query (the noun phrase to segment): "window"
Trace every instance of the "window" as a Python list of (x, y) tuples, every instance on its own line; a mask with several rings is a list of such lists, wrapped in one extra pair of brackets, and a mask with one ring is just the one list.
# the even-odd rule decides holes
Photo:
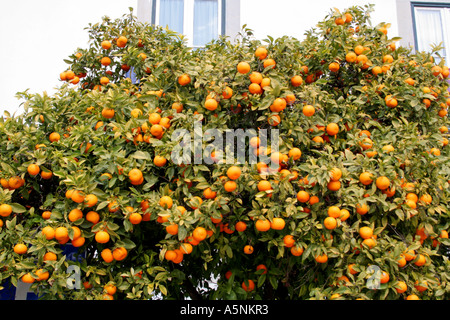
[(449, 30), (450, 26), (450, 5), (446, 5), (429, 3), (413, 3), (413, 12), (415, 32), (415, 46), (418, 51), (425, 51), (429, 52), (432, 46), (441, 44), (445, 48), (438, 52), (444, 60), (445, 59), (450, 58), (450, 34)]
[(207, 43), (216, 38), (223, 33), (222, 23), (223, 17), (222, 18), (223, 10), (222, 5), (224, 0), (156, 0), (154, 3), (154, 23), (158, 25), (165, 26), (172, 30), (185, 35), (188, 40), (188, 45), (195, 48), (202, 47)]

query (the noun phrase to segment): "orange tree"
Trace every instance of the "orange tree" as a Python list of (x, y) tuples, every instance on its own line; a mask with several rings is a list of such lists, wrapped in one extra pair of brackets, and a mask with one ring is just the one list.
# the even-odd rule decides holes
[[(449, 207), (448, 90), (448, 70), (443, 60), (434, 60), (439, 47), (427, 54), (396, 46), (397, 39), (388, 37), (389, 24), (370, 25), (371, 6), (332, 11), (313, 29), (307, 32), (303, 41), (288, 37), (253, 40), (251, 30), (244, 29), (234, 43), (222, 37), (197, 50), (190, 50), (179, 35), (163, 28), (139, 23), (131, 13), (117, 20), (106, 19), (88, 28), (90, 40), (88, 49), (78, 49), (66, 61), (70, 67), (59, 75), (63, 83), (55, 95), (20, 93), (25, 100), (23, 115), (4, 117), (0, 123), (1, 151), (0, 236), (1, 280), (17, 285), (18, 281), (28, 282), (45, 299), (150, 299), (154, 297), (208, 299), (446, 299), (450, 298), (448, 250)], [(213, 129), (278, 130), (277, 151), (263, 145), (258, 137), (246, 140), (247, 159), (252, 154), (276, 164), (276, 171), (262, 160), (256, 163), (222, 161), (220, 150), (207, 149), (212, 140), (201, 138), (200, 153), (181, 163), (170, 155), (181, 142), (173, 137), (177, 129), (185, 129), (193, 136)], [(75, 258), (69, 258), (67, 248), (76, 248)], [(81, 286), (69, 284), (79, 275)]]

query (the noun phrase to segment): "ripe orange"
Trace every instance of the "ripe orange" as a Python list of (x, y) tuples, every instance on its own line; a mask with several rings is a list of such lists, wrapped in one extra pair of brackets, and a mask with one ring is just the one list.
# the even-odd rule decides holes
[(103, 260), (107, 263), (111, 263), (114, 259), (112, 253), (112, 251), (108, 248), (106, 248), (101, 251), (101, 256)]
[(117, 289), (118, 288), (114, 285), (109, 283), (104, 286), (104, 290), (110, 295), (114, 295), (116, 293)]
[(340, 217), (339, 217), (341, 221), (345, 221), (350, 217), (350, 213), (349, 210), (345, 209), (341, 209), (340, 212)]
[(183, 104), (179, 102), (174, 102), (172, 105), (172, 109), (176, 110), (177, 113), (181, 113), (183, 110)]
[(415, 265), (420, 267), (421, 266), (425, 265), (427, 261), (425, 256), (421, 254), (418, 254), (416, 258), (416, 261), (414, 263)]
[(129, 218), (128, 218), (130, 222), (134, 225), (140, 224), (143, 219), (143, 216), (141, 214), (137, 212), (134, 212), (130, 214)]
[(417, 280), (415, 283), (414, 287), (420, 292), (423, 292), (427, 290), (428, 288), (428, 284), (426, 280), (422, 280), (422, 281)]
[(423, 204), (427, 205), (431, 204), (432, 200), (432, 197), (428, 194), (423, 194), (419, 199), (420, 203)]
[[(199, 196), (195, 196), (190, 200), (189, 199), (189, 203), (191, 207), (191, 208), (195, 210), (196, 209), (203, 203), (203, 198), (202, 200)], [(198, 204), (198, 205), (196, 204), (197, 202)]]
[(333, 181), (338, 181), (342, 176), (342, 171), (338, 168), (335, 167), (330, 170), (331, 177), (329, 178)]
[(41, 233), (45, 236), (47, 240), (50, 240), (54, 238), (55, 236), (55, 230), (50, 226), (45, 226), (41, 231)]
[(265, 87), (271, 86), (270, 85), (271, 81), (270, 78), (266, 77), (264, 78), (263, 78), (260, 85), (262, 89), (263, 88), (265, 91), (266, 89)]
[(393, 97), (391, 96), (393, 95), (388, 95), (385, 97), (385, 101), (387, 106), (392, 108), (397, 107), (398, 103), (397, 99)]
[(203, 195), (205, 198), (206, 199), (212, 199), (216, 198), (217, 194), (217, 192), (215, 191), (211, 191), (213, 190), (209, 187), (207, 188), (203, 191)]
[(367, 213), (368, 213), (369, 209), (369, 207), (365, 204), (358, 203), (357, 205), (356, 203), (356, 212), (361, 215), (363, 215)]
[(111, 63), (111, 59), (108, 57), (102, 57), (100, 61), (103, 66), (109, 66)]
[(372, 69), (372, 74), (374, 75), (378, 75), (382, 73), (383, 71), (381, 67), (379, 66), (374, 66)]
[(55, 239), (59, 241), (63, 241), (69, 238), (68, 229), (66, 227), (60, 226), (62, 227), (57, 227), (55, 230)]
[(106, 108), (103, 108), (101, 113), (103, 117), (107, 119), (111, 119), (113, 118), (115, 114), (115, 110), (114, 109), (105, 107)]
[(255, 251), (254, 250), (253, 246), (249, 245), (245, 245), (243, 250), (245, 254), (251, 254)]
[(355, 52), (351, 51), (346, 54), (346, 61), (350, 63), (352, 63), (356, 62), (357, 56)]
[(327, 254), (320, 254), (322, 255), (318, 255), (315, 257), (315, 261), (319, 263), (326, 263), (328, 261), (328, 257)]
[(114, 249), (112, 253), (114, 260), (118, 261), (122, 261), (123, 260), (127, 257), (128, 253), (127, 249), (123, 247), (119, 247), (115, 249)]
[(50, 143), (51, 142), (56, 142), (60, 140), (60, 134), (56, 132), (52, 132), (49, 136)]
[(240, 221), (235, 224), (235, 230), (239, 232), (242, 232), (246, 230), (247, 228), (247, 226), (245, 222), (241, 221)]
[(337, 62), (333, 62), (331, 63), (330, 63), (328, 67), (330, 71), (335, 72), (339, 71), (340, 67), (338, 63)]
[(283, 111), (286, 107), (287, 103), (285, 99), (281, 98), (276, 98), (273, 103), (271, 107), (271, 111), (275, 112), (279, 112)]
[(227, 181), (226, 183), (225, 181), (224, 187), (225, 191), (230, 192), (231, 192), (235, 191), (237, 187), (237, 183), (234, 181)]
[(390, 180), (386, 177), (385, 176), (381, 176), (376, 179), (376, 184), (377, 188), (381, 190), (385, 190), (389, 188), (390, 184)]
[(178, 234), (178, 228), (179, 230), (178, 224), (171, 224), (167, 226), (166, 227), (166, 232), (169, 234), (174, 235)]
[(4, 217), (8, 217), (12, 212), (12, 206), (8, 204), (1, 204), (0, 207), (0, 216)]
[(71, 210), (68, 215), (68, 219), (72, 222), (74, 222), (82, 218), (83, 218), (83, 212), (79, 209), (76, 208), (76, 209)]
[(328, 230), (332, 230), (336, 228), (337, 226), (337, 220), (335, 218), (331, 217), (328, 217), (324, 219), (324, 225)]
[(123, 48), (125, 47), (128, 41), (128, 40), (125, 36), (121, 36), (117, 39), (116, 43), (118, 47)]
[(272, 187), (270, 182), (266, 180), (261, 180), (260, 182), (259, 180), (257, 187), (259, 191), (265, 191), (272, 190)]
[(239, 62), (237, 66), (237, 70), (239, 73), (244, 74), (248, 73), (251, 69), (250, 65), (248, 64), (250, 63), (244, 62)]
[(194, 230), (192, 235), (195, 240), (199, 241), (199, 242), (204, 240), (206, 238), (207, 234), (207, 232), (205, 228), (201, 227), (196, 227)]
[(367, 238), (369, 239), (364, 239), (362, 243), (363, 244), (364, 244), (370, 248), (368, 249), (371, 249), (376, 246), (376, 242), (374, 238)]
[(92, 207), (96, 205), (98, 201), (98, 197), (96, 195), (92, 194), (87, 194), (89, 195), (86, 195), (84, 202), (87, 208), (88, 207)]
[(27, 253), (28, 249), (26, 245), (22, 243), (19, 243), (15, 245), (13, 249), (15, 253), (22, 255), (23, 254)]
[(77, 203), (83, 203), (85, 200), (85, 195), (83, 191), (78, 190), (74, 190), (71, 195), (71, 200)]
[(274, 217), (276, 218), (273, 218), (271, 223), (270, 224), (271, 229), (277, 230), (281, 230), (284, 229), (285, 225), (285, 221), (284, 219), (279, 217)]
[(370, 227), (364, 226), (360, 228), (359, 231), (360, 236), (364, 239), (368, 239), (372, 237), (373, 235), (373, 231)]
[(153, 125), (159, 124), (162, 118), (159, 112), (153, 112), (149, 114), (148, 121)]
[(252, 94), (262, 94), (263, 91), (260, 85), (256, 83), (251, 83), (248, 88), (249, 92)]
[(185, 86), (189, 84), (191, 81), (191, 79), (189, 75), (187, 74), (183, 74), (179, 76), (177, 82), (178, 80), (178, 82), (181, 86)]
[(359, 144), (362, 148), (363, 150), (367, 150), (372, 148), (373, 144), (373, 142), (370, 138), (366, 137), (362, 139), (359, 143)]
[(411, 294), (407, 296), (406, 300), (420, 300), (420, 299), (417, 295), (413, 294)]
[(96, 242), (101, 243), (103, 244), (108, 242), (110, 240), (110, 236), (107, 231), (101, 230), (95, 234), (95, 238)]
[(107, 85), (110, 81), (108, 77), (104, 76), (100, 78), (100, 84), (103, 85)]
[(28, 273), (24, 274), (21, 278), (21, 281), (25, 283), (34, 283), (35, 279), (36, 280), (30, 273)]
[(218, 101), (212, 98), (207, 98), (209, 99), (206, 99), (204, 106), (207, 110), (212, 111), (216, 110), (218, 106)]
[(300, 149), (295, 147), (291, 149), (290, 149), (288, 153), (289, 158), (291, 158), (292, 157), (294, 161), (299, 160), (301, 157), (302, 153)]
[(302, 247), (292, 246), (290, 250), (291, 254), (294, 256), (301, 256), (303, 254), (304, 250)]
[(381, 284), (385, 284), (385, 283), (389, 282), (390, 278), (389, 273), (385, 272), (387, 271), (382, 271), (380, 277), (380, 282)]
[(341, 182), (339, 180), (337, 181), (329, 181), (327, 185), (327, 189), (331, 191), (337, 191), (339, 190), (341, 186)]
[(164, 255), (165, 259), (169, 261), (173, 261), (177, 257), (177, 253), (173, 250), (167, 250)]
[(336, 18), (335, 19), (335, 24), (338, 25), (344, 25), (345, 21), (342, 17), (338, 17)]
[(310, 117), (314, 115), (315, 113), (315, 108), (311, 105), (305, 105), (302, 110), (302, 112), (305, 116)]
[(311, 197), (310, 198), (310, 194), (306, 191), (302, 190), (297, 193), (297, 200), (302, 203), (305, 203), (309, 201)]
[(108, 211), (112, 213), (115, 212), (117, 212), (120, 208), (120, 207), (117, 201), (115, 200), (111, 200), (108, 205)]
[(235, 166), (230, 166), (232, 167), (228, 168), (227, 173), (228, 178), (232, 180), (236, 180), (240, 177), (241, 173), (241, 169), (239, 167)]
[(349, 264), (347, 268), (349, 273), (353, 275), (357, 274), (359, 272), (357, 271), (353, 268), (356, 265), (353, 263), (351, 264)]
[(163, 196), (162, 198), (161, 196), (159, 203), (162, 207), (170, 209), (172, 207), (173, 203), (173, 201), (171, 197), (167, 196)]
[(192, 253), (193, 249), (193, 246), (189, 243), (183, 243), (180, 245), (180, 249), (183, 254), (188, 254)]
[(43, 261), (56, 261), (57, 259), (57, 257), (55, 253), (51, 252), (47, 252), (44, 254)]
[(266, 232), (267, 231), (271, 228), (271, 224), (269, 220), (265, 219), (258, 219), (255, 223), (255, 227), (258, 231), (262, 232)]
[(276, 126), (280, 124), (281, 120), (280, 116), (277, 114), (273, 115), (268, 118), (268, 121), (269, 125), (274, 126)]
[(150, 133), (155, 137), (159, 139), (160, 138), (161, 138), (164, 132), (164, 131), (163, 127), (159, 124), (153, 124), (150, 129)]
[(41, 173), (41, 177), (46, 180), (52, 179), (51, 178), (53, 175), (54, 174), (50, 171), (46, 170), (42, 170)]
[(405, 258), (403, 254), (397, 261), (397, 263), (399, 267), (400, 268), (404, 267), (407, 263), (406, 259)]
[(359, 181), (364, 185), (368, 185), (372, 183), (373, 182), (372, 178), (372, 174), (368, 172), (362, 172), (359, 177)]
[(263, 64), (264, 68), (268, 68), (271, 67), (272, 69), (275, 68), (276, 64), (275, 60), (270, 58), (268, 59), (266, 59)]
[(294, 76), (290, 79), (292, 80), (290, 80), (293, 87), (298, 87), (303, 84), (303, 78), (301, 76), (297, 75)]
[(72, 246), (75, 247), (80, 247), (84, 245), (86, 239), (85, 238), (85, 237), (80, 236), (76, 238), (74, 238), (71, 242)]
[[(368, 57), (365, 54), (361, 54), (357, 56), (357, 62), (364, 67), (364, 65), (365, 67), (368, 61)], [(355, 47), (355, 51), (356, 53), (356, 49)]]
[(156, 155), (153, 160), (154, 164), (158, 167), (163, 167), (167, 162), (166, 158), (162, 157), (163, 156)]
[(232, 88), (231, 88), (227, 86), (222, 93), (222, 97), (225, 99), (230, 99), (232, 97), (233, 93), (233, 92)]
[(40, 268), (42, 269), (39, 269), (35, 272), (38, 277), (38, 280), (36, 281), (44, 281), (48, 279), (50, 274), (49, 273), (48, 271), (44, 271), (44, 269)]
[(27, 168), (28, 173), (33, 176), (37, 175), (40, 171), (40, 167), (36, 164), (30, 164)]
[(101, 42), (101, 47), (106, 50), (110, 49), (111, 47), (111, 42), (107, 40), (105, 40)]
[(295, 240), (293, 236), (288, 234), (283, 237), (283, 242), (285, 246), (286, 247), (290, 248), (294, 246), (295, 242)]
[(100, 219), (100, 215), (97, 212), (93, 211), (89, 211), (86, 215), (85, 219), (90, 222), (94, 224), (98, 223)]
[(263, 79), (262, 73), (254, 71), (249, 76), (250, 82), (253, 83), (260, 85)]
[(247, 280), (242, 282), (241, 286), (246, 292), (250, 292), (254, 290), (255, 288), (255, 284), (253, 280), (249, 279)]
[(410, 261), (415, 259), (416, 257), (415, 251), (413, 250), (406, 250), (408, 251), (404, 252), (404, 258), (407, 260), (405, 261)]
[(268, 53), (267, 49), (264, 47), (258, 47), (255, 51), (255, 56), (261, 60), (263, 60), (267, 57)]
[(260, 264), (256, 267), (256, 271), (263, 270), (265, 270), (261, 273), (259, 274), (266, 274), (268, 270), (266, 266), (264, 264)]
[(339, 207), (335, 206), (330, 206), (327, 211), (327, 213), (329, 217), (338, 218), (341, 216), (341, 211)]

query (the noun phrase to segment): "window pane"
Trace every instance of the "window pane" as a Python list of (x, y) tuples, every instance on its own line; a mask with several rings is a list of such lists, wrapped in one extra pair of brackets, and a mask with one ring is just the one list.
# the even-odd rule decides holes
[(183, 34), (184, 7), (184, 0), (160, 0), (160, 6), (159, 25), (163, 27), (167, 26), (170, 30), (178, 32), (178, 33)]
[(218, 0), (195, 0), (194, 5), (194, 23), (193, 46), (202, 46), (209, 42), (213, 39), (217, 38), (218, 34)]
[[(417, 42), (419, 51), (424, 51), (428, 52), (431, 50), (431, 46), (434, 45), (444, 44), (443, 28), (443, 24), (441, 15), (441, 11), (438, 9), (423, 9), (417, 8), (415, 13), (416, 17)], [(443, 57), (445, 57), (445, 52), (446, 51), (442, 50), (438, 52)]]

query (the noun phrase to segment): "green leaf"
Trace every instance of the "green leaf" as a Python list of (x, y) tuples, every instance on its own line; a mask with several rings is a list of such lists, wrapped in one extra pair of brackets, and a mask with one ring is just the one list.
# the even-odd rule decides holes
[(17, 203), (13, 203), (9, 204), (11, 205), (13, 212), (18, 213), (23, 213), (27, 211), (25, 207)]

